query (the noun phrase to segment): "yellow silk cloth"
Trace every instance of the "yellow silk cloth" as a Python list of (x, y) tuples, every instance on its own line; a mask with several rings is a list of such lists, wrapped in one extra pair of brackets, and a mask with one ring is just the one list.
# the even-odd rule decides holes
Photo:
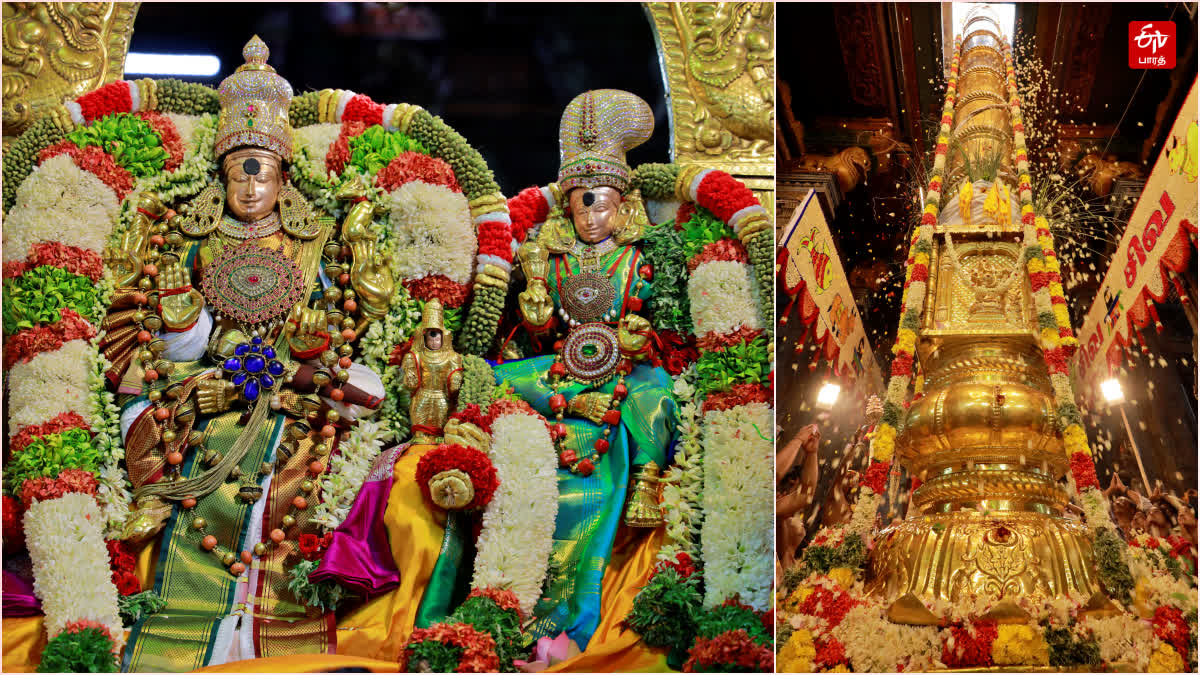
[(648, 581), (656, 563), (655, 557), (662, 543), (666, 527), (659, 527), (651, 533), (621, 525), (617, 532), (612, 555), (605, 573), (602, 589), (601, 620), (585, 652), (550, 667), (546, 672), (665, 672), (670, 670), (666, 663), (667, 648), (649, 648), (633, 630), (622, 629), (621, 623), (631, 610), (635, 596)]
[(41, 615), (32, 617), (3, 618), (3, 653), (2, 668), (4, 672), (35, 672), (40, 662), (40, 658), (47, 641), (44, 626), (44, 619)]
[(432, 575), (443, 542), (446, 519), (445, 513), (425, 500), (415, 475), (419, 460), (437, 446), (427, 445), (412, 445), (394, 465), (394, 480), (384, 518), (394, 563), (400, 572), (400, 586), (394, 590), (374, 599), (345, 615), (338, 623), (337, 652), (342, 655), (390, 661), (394, 670), (400, 651), (411, 635), (424, 590)]

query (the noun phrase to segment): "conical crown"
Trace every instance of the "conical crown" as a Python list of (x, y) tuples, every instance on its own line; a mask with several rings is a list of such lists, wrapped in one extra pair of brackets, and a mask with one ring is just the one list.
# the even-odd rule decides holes
[(282, 156), (285, 161), (290, 161), (292, 152), (292, 132), (289, 120), (289, 107), (293, 92), (291, 85), (268, 65), (269, 49), (258, 36), (254, 36), (243, 49), (244, 64), (220, 84), (218, 91), (221, 109), (219, 114), (213, 153), (218, 159), (231, 149), (246, 146), (268, 149)]
[(564, 111), (560, 124), (560, 167), (558, 185), (564, 193), (575, 187), (591, 188), (601, 186), (612, 186), (623, 193), (629, 188), (632, 172), (626, 161), (626, 153), (649, 139), (654, 129), (654, 116), (648, 104), (641, 98), (629, 92), (610, 89), (587, 91), (574, 98)]

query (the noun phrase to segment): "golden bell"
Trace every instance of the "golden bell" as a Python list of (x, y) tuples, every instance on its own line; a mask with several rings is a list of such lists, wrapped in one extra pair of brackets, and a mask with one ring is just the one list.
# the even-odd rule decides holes
[(292, 515), (288, 514), (283, 516), (282, 520), (282, 524), (284, 528), (289, 528), (293, 526), (296, 522), (295, 518)]

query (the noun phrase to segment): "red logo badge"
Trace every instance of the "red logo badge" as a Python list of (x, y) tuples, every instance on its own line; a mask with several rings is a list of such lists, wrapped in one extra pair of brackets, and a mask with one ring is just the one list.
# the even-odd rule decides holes
[(1129, 67), (1136, 69), (1173, 69), (1176, 63), (1176, 29), (1173, 21), (1135, 21), (1129, 23)]

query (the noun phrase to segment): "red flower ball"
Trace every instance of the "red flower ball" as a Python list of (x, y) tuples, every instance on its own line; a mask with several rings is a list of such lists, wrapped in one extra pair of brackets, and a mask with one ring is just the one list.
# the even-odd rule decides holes
[(1188, 622), (1184, 619), (1181, 609), (1165, 606), (1156, 608), (1152, 622), (1155, 636), (1173, 646), (1184, 660), (1187, 661), (1189, 646), (1192, 642)]
[(402, 283), (412, 296), (421, 300), (426, 301), (436, 297), (446, 309), (461, 307), (466, 301), (470, 293), (469, 286), (457, 283), (440, 274), (433, 274), (418, 279), (404, 280)]
[(133, 595), (141, 592), (141, 584), (135, 575), (131, 573), (121, 573), (118, 575), (114, 575), (114, 582), (120, 595), (125, 596)]
[(509, 215), (512, 223), (511, 231), (514, 238), (519, 242), (524, 242), (527, 232), (533, 225), (545, 221), (549, 212), (549, 205), (540, 188), (530, 186), (508, 200)]
[(356, 94), (347, 103), (343, 111), (342, 122), (349, 121), (361, 122), (369, 126), (384, 124), (383, 116), (384, 105), (373, 102), (368, 96), (361, 94)]
[(974, 636), (965, 627), (952, 627), (947, 631), (941, 661), (950, 668), (962, 668), (986, 666), (992, 666), (992, 644), (999, 635), (996, 621), (987, 620), (974, 622)]
[(444, 186), (457, 193), (462, 192), (452, 167), (444, 160), (414, 151), (407, 151), (392, 159), (390, 163), (378, 172), (375, 179), (375, 185), (389, 192), (408, 182), (417, 181)]
[(461, 445), (449, 445), (443, 444), (426, 454), (419, 462), (416, 473), (416, 479), (425, 497), (431, 499), (428, 481), (441, 472), (456, 469), (464, 472), (470, 477), (475, 494), (473, 500), (462, 509), (468, 511), (480, 509), (489, 503), (499, 485), (496, 469), (487, 455), (479, 450)]
[(124, 81), (119, 80), (86, 94), (76, 99), (76, 103), (80, 106), (82, 115), (85, 121), (89, 122), (109, 114), (118, 113), (127, 113), (132, 111), (132, 97), (128, 87), (137, 85)]
[(697, 204), (707, 209), (723, 222), (728, 223), (733, 214), (745, 208), (759, 204), (758, 200), (752, 191), (741, 182), (723, 171), (713, 170), (704, 177), (697, 189)]

